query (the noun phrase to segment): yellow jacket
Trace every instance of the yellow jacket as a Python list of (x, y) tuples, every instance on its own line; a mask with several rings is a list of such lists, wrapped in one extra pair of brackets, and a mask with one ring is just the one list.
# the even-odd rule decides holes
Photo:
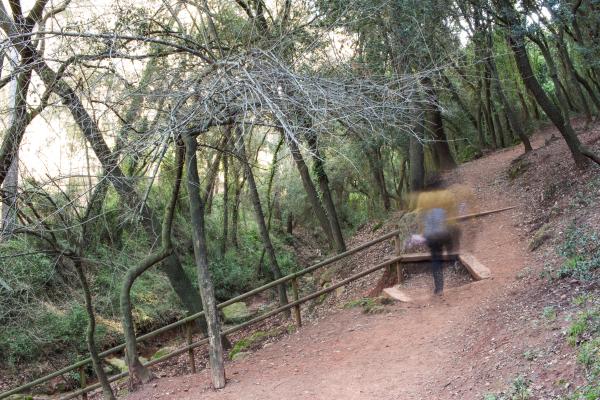
[(419, 223), (420, 231), (422, 232), (424, 227), (422, 222), (424, 214), (428, 211), (435, 208), (441, 208), (445, 210), (448, 221), (448, 225), (452, 225), (456, 223), (455, 219), (458, 215), (458, 209), (456, 197), (450, 190), (435, 190), (437, 191), (423, 192), (418, 195), (416, 206), (416, 211), (419, 218)]

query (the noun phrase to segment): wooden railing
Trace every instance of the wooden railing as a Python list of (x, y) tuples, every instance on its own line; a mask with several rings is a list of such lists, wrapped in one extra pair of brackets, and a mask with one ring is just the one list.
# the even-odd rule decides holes
[[(300, 309), (301, 304), (320, 296), (383, 268), (401, 261), (400, 250), (400, 230), (397, 229), (389, 233), (352, 249), (334, 256), (309, 267), (276, 280), (217, 305), (219, 309), (248, 298), (283, 283), (291, 281), (292, 287), (293, 301), (284, 306), (278, 308), (222, 332), (221, 335), (228, 335), (264, 320), (287, 310), (294, 309), (294, 316), (297, 327), (302, 325)], [(391, 238), (395, 238), (395, 254), (383, 262), (321, 290), (320, 290), (299, 299), (299, 291), (298, 278), (363, 250)], [(205, 315), (202, 311), (138, 337), (136, 341), (141, 342), (178, 327), (185, 326), (185, 335), (186, 345), (170, 353), (143, 364), (148, 367), (184, 353), (188, 353), (191, 370), (195, 373), (195, 361), (192, 349), (208, 343), (208, 337), (193, 343), (191, 332), (194, 321)], [(81, 389), (67, 394), (60, 399), (67, 400), (87, 393), (100, 387), (99, 383), (87, 385), (84, 367), (91, 362), (90, 357), (80, 361), (33, 381), (0, 394), (0, 399), (28, 390), (38, 385), (69, 372), (78, 370), (80, 375)], [(125, 343), (99, 353), (100, 358), (105, 358), (110, 355), (125, 349)], [(109, 377), (109, 382), (116, 381), (129, 375), (128, 371)]]

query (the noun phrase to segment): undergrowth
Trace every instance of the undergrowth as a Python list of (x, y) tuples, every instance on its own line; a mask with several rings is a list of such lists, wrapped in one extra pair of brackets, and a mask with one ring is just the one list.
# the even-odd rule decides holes
[[(78, 354), (86, 354), (85, 334), (87, 319), (82, 292), (76, 274), (61, 264), (57, 258), (47, 253), (35, 251), (38, 245), (27, 238), (19, 238), (0, 243), (0, 252), (5, 257), (0, 260), (0, 365), (6, 371), (17, 372), (19, 365), (56, 357), (55, 362), (62, 364), (76, 361)], [(86, 255), (85, 269), (93, 296), (93, 302), (97, 319), (96, 341), (100, 348), (106, 348), (123, 341), (120, 317), (120, 292), (125, 271), (148, 254), (147, 240), (135, 229), (123, 229), (118, 235), (100, 243)], [(219, 238), (221, 225), (216, 211), (207, 222), (210, 267), (218, 302), (224, 301), (250, 290), (270, 280), (267, 256), (261, 257), (263, 246), (254, 221), (240, 222), (239, 247), (230, 246), (225, 255), (220, 254)], [(184, 316), (186, 312), (173, 290), (167, 278), (157, 267), (153, 267), (138, 278), (131, 290), (134, 317), (138, 333), (151, 330)], [(177, 250), (183, 266), (193, 285), (197, 288), (197, 272), (192, 251), (186, 242), (190, 236), (189, 222), (178, 215), (177, 222)], [(275, 233), (271, 235), (281, 270), (284, 275), (297, 270), (296, 261), (288, 245), (287, 235)]]
[(568, 343), (577, 349), (577, 361), (583, 371), (586, 383), (580, 387), (576, 388), (572, 394), (565, 399), (571, 400), (594, 400), (600, 398), (600, 299), (596, 296), (579, 296), (574, 300), (574, 304), (578, 306), (579, 310), (568, 331), (567, 338)]
[(565, 260), (558, 272), (558, 278), (571, 277), (581, 280), (589, 281), (593, 278), (594, 271), (600, 267), (600, 239), (598, 235), (592, 228), (587, 225), (574, 222), (566, 229), (564, 241), (558, 248), (558, 252)]
[(491, 393), (485, 395), (483, 400), (527, 400), (531, 398), (532, 392), (530, 387), (531, 381), (525, 377), (521, 376), (517, 376), (512, 382), (509, 388), (506, 392), (502, 392), (497, 394)]

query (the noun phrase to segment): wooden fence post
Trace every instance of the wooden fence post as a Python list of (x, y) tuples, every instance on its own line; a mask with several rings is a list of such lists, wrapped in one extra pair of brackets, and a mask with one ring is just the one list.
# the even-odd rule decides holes
[[(300, 305), (299, 304), (295, 306), (294, 307), (294, 312), (295, 316), (296, 324), (298, 328), (302, 326)], [(297, 278), (293, 278), (292, 281), (293, 296), (293, 300), (296, 301), (299, 299), (299, 290), (298, 285)]]
[[(85, 389), (87, 385), (86, 378), (85, 369), (85, 365), (84, 367), (83, 365), (79, 367), (79, 373), (80, 385), (81, 389)], [(87, 400), (88, 399), (87, 392), (82, 394), (82, 398), (83, 400)]]
[[(193, 339), (192, 332), (194, 321), (191, 321), (186, 324), (186, 334), (187, 344), (190, 345), (193, 343)], [(196, 372), (196, 368), (193, 348), (189, 348), (191, 349), (188, 349), (188, 355), (192, 373), (195, 374)]]
[[(400, 234), (399, 233), (395, 236), (394, 243), (394, 248), (395, 256), (400, 256), (402, 252), (402, 247), (401, 243)], [(397, 278), (397, 282), (399, 285), (402, 281), (402, 266), (400, 261), (399, 261), (395, 263), (395, 265)], [(399, 225), (395, 225), (395, 230), (399, 230)]]

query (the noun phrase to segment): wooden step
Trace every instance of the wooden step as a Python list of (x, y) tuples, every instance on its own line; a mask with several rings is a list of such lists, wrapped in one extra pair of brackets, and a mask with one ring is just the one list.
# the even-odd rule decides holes
[(480, 280), (487, 279), (491, 277), (491, 271), (477, 260), (472, 254), (468, 253), (463, 253), (459, 255), (460, 262), (467, 268), (475, 280)]
[(400, 290), (397, 286), (393, 286), (395, 287), (391, 287), (383, 289), (383, 293), (387, 296), (395, 300), (403, 302), (410, 302), (414, 300), (404, 292)]
[[(431, 261), (431, 253), (408, 253), (406, 254), (402, 254), (399, 261), (405, 263), (416, 262)], [(446, 261), (456, 260), (459, 254), (454, 252), (452, 253), (443, 253), (443, 260)]]

